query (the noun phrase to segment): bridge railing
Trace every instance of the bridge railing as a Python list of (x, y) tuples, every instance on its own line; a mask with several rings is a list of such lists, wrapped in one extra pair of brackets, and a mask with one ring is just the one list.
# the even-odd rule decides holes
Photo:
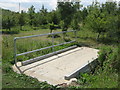
[[(29, 36), (17, 37), (14, 38), (14, 61), (16, 66), (17, 66), (16, 62), (17, 64), (17, 57), (23, 55), (24, 55), (35, 52), (47, 49), (52, 48), (53, 53), (52, 53), (45, 55), (32, 59), (25, 61), (22, 62), (22, 65), (26, 65), (33, 62), (37, 61), (39, 59), (43, 59), (50, 56), (50, 55), (54, 55), (55, 54), (63, 51), (67, 49), (61, 50), (54, 52), (54, 47), (66, 44), (72, 43), (76, 41), (76, 34), (76, 30), (70, 30), (72, 31), (67, 31), (57, 32), (44, 34), (34, 35)], [(21, 53), (17, 54), (16, 50), (17, 52), (17, 50), (16, 46), (17, 48), (16, 41), (19, 39), (29, 38), (36, 37), (47, 36), (48, 35), (52, 35), (52, 45), (47, 47), (42, 48), (34, 50)], [(56, 34), (60, 34), (64, 33), (62, 34), (67, 33), (69, 32), (74, 32), (75, 38), (75, 40), (74, 40), (67, 42), (62, 43), (55, 45), (54, 44), (54, 35)], [(73, 47), (75, 47), (74, 45)], [(70, 49), (69, 47), (68, 49)]]

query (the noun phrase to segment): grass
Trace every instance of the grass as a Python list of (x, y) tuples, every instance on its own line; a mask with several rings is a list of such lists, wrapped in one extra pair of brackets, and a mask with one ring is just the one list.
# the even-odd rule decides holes
[[(40, 82), (36, 79), (29, 77), (25, 75), (21, 75), (14, 72), (13, 71), (11, 68), (11, 67), (14, 63), (13, 58), (13, 41), (14, 37), (18, 37), (32, 35), (42, 34), (49, 33), (49, 29), (39, 29), (41, 30), (36, 30), (22, 31), (18, 33), (20, 34), (3, 34), (2, 51), (2, 58), (3, 66), (2, 64), (3, 72), (3, 88), (57, 88), (53, 86), (48, 84), (45, 82)], [(112, 72), (105, 69), (106, 70), (102, 70), (99, 68), (98, 67), (94, 74), (83, 75), (81, 78), (78, 78), (78, 82), (79, 86), (71, 86), (67, 88), (74, 88), (72, 89), (81, 88), (115, 88), (117, 85), (117, 81), (118, 75), (116, 72)], [(20, 53), (29, 51), (52, 45), (51, 40), (52, 42), (51, 37), (43, 36), (45, 37), (38, 37), (26, 39), (22, 39), (17, 41), (17, 53)], [(100, 49), (101, 51), (103, 47), (109, 47), (113, 49), (115, 45), (108, 45), (104, 43), (100, 42), (97, 42), (95, 36), (98, 35), (88, 30), (82, 30), (78, 32), (77, 33), (77, 41), (79, 46), (86, 46)], [(26, 55), (17, 57), (18, 61), (22, 61), (38, 56), (52, 52), (52, 49), (47, 49), (47, 50), (33, 53)], [(55, 38), (55, 39), (54, 43), (57, 44), (61, 42), (63, 42), (65, 41), (60, 38), (63, 36), (59, 35), (61, 37)], [(70, 44), (66, 45), (63, 45), (55, 48), (56, 51), (70, 46), (72, 45)], [(69, 39), (73, 39), (74, 35), (73, 37), (72, 33), (69, 33), (67, 37), (66, 35), (66, 40), (69, 41)], [(106, 64), (107, 62), (107, 61), (112, 60), (111, 56), (109, 59), (106, 59)], [(62, 30), (56, 30), (53, 32), (57, 32)], [(108, 66), (111, 65), (109, 61)], [(113, 52), (112, 54), (110, 54), (112, 57)], [(107, 52), (107, 49), (106, 50)]]
[[(114, 73), (110, 74), (112, 73), (102, 73), (101, 71), (101, 74), (96, 76), (97, 77), (93, 77), (91, 78), (96, 78), (94, 81), (89, 83), (91, 86), (88, 87), (92, 88), (117, 88), (118, 86), (118, 81), (117, 83), (118, 78), (118, 74)], [(97, 84), (96, 85), (96, 83), (97, 83)]]
[(2, 80), (3, 84), (2, 82), (3, 86), (1, 87), (6, 88), (55, 88), (53, 86), (46, 83), (47, 82), (42, 82), (42, 83), (38, 81), (38, 80), (27, 76), (23, 74), (21, 75), (22, 74), (17, 74), (10, 69), (7, 71), (6, 70), (6, 74), (4, 71), (3, 76), (3, 82)]
[(2, 65), (0, 62), (0, 90), (2, 87), (2, 67), (1, 69)]
[(83, 77), (82, 75), (80, 79), (78, 79), (78, 81), (79, 85), (84, 88), (117, 88), (118, 86), (118, 80), (117, 82), (118, 78), (118, 74), (116, 73), (112, 73), (104, 71), (100, 72), (98, 73), (100, 74), (94, 74), (96, 75), (90, 74), (87, 75), (89, 76), (85, 76), (86, 72)]

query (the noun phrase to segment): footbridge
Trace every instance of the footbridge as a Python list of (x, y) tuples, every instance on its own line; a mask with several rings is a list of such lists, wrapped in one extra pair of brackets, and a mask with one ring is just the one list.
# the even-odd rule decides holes
[[(68, 84), (72, 78), (73, 78), (77, 77), (80, 73), (81, 72), (87, 72), (91, 70), (91, 66), (92, 68), (95, 64), (95, 61), (98, 57), (98, 52), (99, 50), (87, 47), (78, 47), (77, 45), (73, 44), (73, 45), (66, 48), (55, 51), (54, 50), (55, 47), (59, 47), (59, 46), (76, 42), (77, 38), (77, 32), (74, 30), (70, 30), (72, 31), (68, 31), (51, 33), (36, 35), (20, 37), (15, 37), (14, 40), (14, 59), (15, 63), (13, 66), (13, 70), (18, 73), (22, 74), (22, 73), (27, 75), (28, 76), (32, 76), (30, 77), (36, 78), (40, 81), (45, 81), (50, 84), (52, 85), (56, 85), (65, 83)], [(41, 37), (43, 36), (52, 36), (49, 38), (53, 39), (51, 41), (52, 44), (53, 45), (42, 48), (34, 50), (21, 53), (18, 54), (17, 51), (17, 47), (16, 42), (18, 39), (22, 39), (36, 37)], [(29, 60), (17, 61), (17, 57), (19, 56), (26, 55), (30, 53), (37, 52), (43, 50), (48, 49), (51, 48), (52, 50), (53, 51), (47, 54), (30, 59)], [(64, 39), (65, 39), (64, 37), (67, 37), (67, 33), (70, 33), (68, 32), (72, 33), (72, 40), (66, 41), (62, 43), (57, 44), (53, 44), (55, 43), (55, 37), (53, 37), (57, 34), (62, 34), (63, 38)]]

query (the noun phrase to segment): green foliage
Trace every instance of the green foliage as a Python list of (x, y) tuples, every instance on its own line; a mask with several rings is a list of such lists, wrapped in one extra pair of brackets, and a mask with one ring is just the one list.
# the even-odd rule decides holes
[[(98, 33), (97, 40), (98, 40), (101, 34), (109, 33), (109, 34), (112, 38), (113, 34), (112, 36), (113, 33), (115, 37), (117, 35), (116, 32), (118, 26), (116, 21), (117, 19), (117, 17), (115, 13), (117, 13), (117, 6), (115, 2), (107, 3), (101, 5), (103, 6), (100, 6), (96, 1), (96, 3), (89, 7), (89, 13), (86, 19), (86, 26), (87, 26), (94, 32)], [(109, 7), (111, 6), (112, 8)], [(111, 11), (109, 10), (112, 9)], [(112, 32), (114, 31), (115, 33)]]
[(90, 75), (86, 73), (81, 73), (78, 81), (79, 84), (85, 84), (90, 81)]
[(100, 64), (102, 67), (105, 60), (106, 60), (108, 56), (112, 53), (112, 51), (110, 47), (105, 47), (104, 49), (103, 47), (99, 53), (99, 55), (98, 59), (100, 63)]
[[(87, 17), (87, 19), (86, 19), (88, 24), (86, 24), (90, 26), (89, 27), (95, 32), (101, 34), (101, 33), (105, 33), (107, 29), (106, 28), (108, 22), (106, 16), (106, 14), (105, 13), (101, 13), (99, 9), (95, 6), (95, 8), (93, 8), (93, 9)], [(99, 36), (98, 37), (99, 39)]]
[(48, 29), (49, 27), (49, 25), (40, 25), (40, 29)]
[(119, 49), (120, 46), (115, 47), (117, 48), (109, 47), (102, 47), (100, 53), (99, 51), (99, 56), (98, 61), (99, 59), (101, 66), (102, 64), (103, 69), (107, 70), (111, 72), (118, 72), (119, 70), (119, 64), (118, 66), (119, 62), (120, 59), (119, 56), (120, 49), (119, 51), (120, 47)]
[(50, 33), (52, 33), (52, 31), (57, 29), (60, 28), (59, 25), (54, 25), (56, 24), (53, 23), (49, 24)]
[(14, 17), (5, 17), (7, 18), (3, 18), (3, 26), (5, 29), (9, 29), (10, 32), (11, 28), (12, 27), (16, 24), (14, 24), (15, 22), (13, 18)]
[(57, 9), (56, 11), (54, 10), (50, 12), (49, 12), (47, 16), (48, 22), (50, 23), (54, 23), (52, 24), (58, 25), (60, 23), (60, 19), (59, 14)]
[(80, 28), (77, 18), (75, 19), (73, 19), (71, 23), (71, 25), (74, 31), (75, 30), (80, 30)]
[(62, 31), (67, 31), (68, 28), (71, 22), (74, 15), (77, 11), (79, 7), (79, 3), (65, 2), (58, 2), (58, 8), (60, 15), (62, 23), (61, 21), (62, 29)]
[(44, 4), (41, 9), (36, 15), (36, 19), (37, 23), (35, 24), (42, 25), (46, 25), (48, 23), (47, 20), (47, 13), (48, 15), (47, 9), (44, 8)]
[(82, 13), (81, 17), (82, 15), (82, 20), (85, 20), (88, 14), (88, 12), (87, 8), (84, 7), (82, 12), (81, 15)]
[(21, 13), (19, 17), (19, 22), (20, 28), (22, 31), (22, 26), (25, 24), (24, 13), (22, 10)]
[[(101, 6), (98, 2), (94, 2), (91, 6), (81, 9), (80, 8), (82, 7), (79, 2), (58, 2), (58, 5), (56, 10), (53, 10), (49, 12), (47, 12), (47, 8), (46, 10), (43, 4), (42, 8), (37, 12), (35, 12), (35, 9), (33, 5), (29, 8), (28, 12), (25, 12), (21, 11), (21, 13), (11, 11), (2, 9), (2, 15), (3, 13), (2, 22), (2, 27), (4, 30), (5, 28), (4, 33), (6, 29), (7, 33), (12, 32), (10, 29), (19, 25), (20, 25), (20, 29), (24, 31), (27, 31), (26, 27), (25, 29), (23, 28), (29, 25), (30, 25), (31, 28), (28, 30), (38, 30), (39, 28), (44, 29), (50, 28), (49, 27), (49, 23), (60, 26), (61, 27), (63, 31), (67, 31), (67, 29), (72, 27), (74, 29), (79, 30), (81, 25), (82, 26), (84, 27), (84, 26), (88, 27), (88, 30), (91, 30), (98, 34), (97, 37), (98, 40), (102, 34), (103, 38), (109, 39), (113, 39), (115, 41), (119, 43), (120, 35), (120, 31), (119, 26), (120, 21), (119, 16), (120, 18), (119, 12), (120, 14), (119, 6), (117, 6), (116, 2), (106, 2), (105, 4), (101, 4)], [(7, 29), (9, 29), (9, 32), (8, 31)]]
[(33, 5), (28, 9), (28, 12), (30, 20), (29, 24), (32, 26), (33, 26), (35, 21), (34, 22), (35, 18), (35, 9)]

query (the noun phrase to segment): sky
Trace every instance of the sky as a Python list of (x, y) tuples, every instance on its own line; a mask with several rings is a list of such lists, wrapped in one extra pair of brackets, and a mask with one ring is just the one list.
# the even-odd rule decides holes
[[(49, 10), (47, 11), (55, 10), (57, 6), (57, 0), (0, 0), (0, 7), (6, 9), (8, 9), (12, 11), (18, 12), (19, 10), (19, 2), (20, 4), (20, 10), (27, 11), (30, 6), (33, 5), (35, 7), (36, 11), (39, 11), (41, 9), (42, 5), (45, 5), (43, 6)], [(86, 7), (86, 6), (91, 5), (94, 0), (80, 0), (82, 5)], [(105, 3), (107, 1), (118, 1), (116, 2), (120, 1), (120, 0), (96, 0), (101, 3)]]

